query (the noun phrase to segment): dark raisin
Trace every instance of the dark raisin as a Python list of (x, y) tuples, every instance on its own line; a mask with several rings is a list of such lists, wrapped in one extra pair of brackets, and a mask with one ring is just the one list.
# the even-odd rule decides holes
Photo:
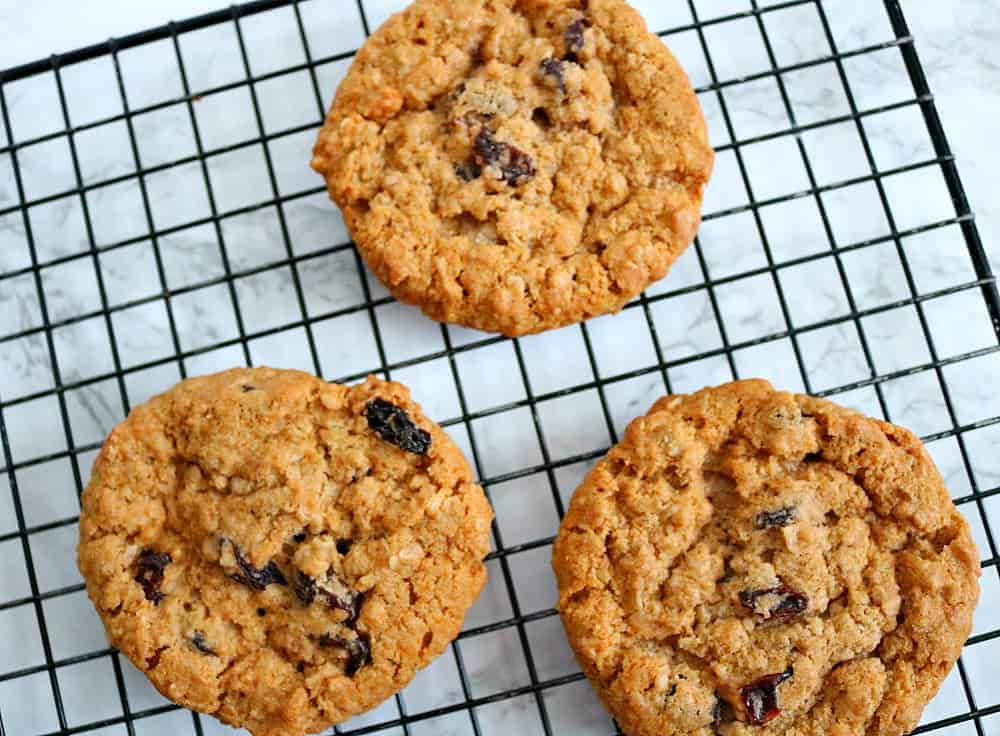
[(172, 563), (172, 557), (166, 553), (158, 553), (152, 550), (144, 550), (138, 557), (136, 574), (134, 580), (142, 586), (146, 599), (157, 605), (166, 596), (159, 590), (164, 578), (164, 571), (166, 566)]
[(533, 160), (527, 153), (507, 143), (496, 140), (488, 129), (483, 128), (475, 139), (475, 153), (477, 163), (485, 168), (490, 167), (498, 169), (502, 179), (512, 186), (517, 186), (532, 178), (536, 172)]
[(477, 134), (474, 144), (477, 159), (483, 166), (498, 165), (507, 150), (507, 144), (501, 142), (496, 140), (488, 129), (484, 128)]
[(256, 612), (258, 616), (259, 617), (264, 618), (267, 614), (267, 610), (264, 608), (258, 608)]
[(348, 626), (354, 626), (360, 613), (364, 598), (363, 594), (350, 591), (344, 594), (339, 595), (318, 586), (318, 591), (329, 607), (344, 611), (348, 617), (344, 623)]
[(305, 541), (307, 537), (307, 535), (304, 531), (293, 536), (293, 541), (297, 543), (301, 543)]
[(363, 594), (350, 590), (344, 582), (334, 574), (327, 577), (326, 585), (322, 585), (306, 574), (299, 572), (296, 577), (294, 587), (297, 597), (306, 605), (310, 605), (319, 597), (328, 607), (343, 611), (347, 616), (344, 624), (350, 627), (354, 626), (360, 613), (364, 598)]
[(585, 18), (579, 18), (569, 24), (565, 32), (564, 36), (567, 52), (566, 59), (570, 61), (576, 61), (576, 54), (584, 49), (586, 43), (584, 34), (588, 24)]
[(299, 662), (297, 666), (297, 672), (302, 673), (305, 671), (306, 665), (304, 662)]
[(255, 386), (247, 384), (241, 387), (243, 393), (248, 393), (257, 390)]
[(534, 110), (532, 116), (533, 122), (541, 128), (546, 129), (550, 128), (552, 125), (552, 120), (545, 108), (539, 107)]
[(756, 590), (750, 589), (746, 589), (739, 592), (739, 598), (744, 607), (755, 609), (757, 599), (761, 596), (771, 591), (771, 589), (760, 589)]
[(481, 176), (482, 170), (480, 166), (473, 161), (469, 161), (460, 164), (456, 164), (454, 168), (456, 175), (465, 182), (470, 182), (476, 180)]
[(200, 652), (206, 655), (216, 656), (216, 652), (212, 647), (208, 645), (207, 641), (203, 632), (195, 631), (192, 636), (191, 641), (192, 645)]
[(287, 585), (287, 581), (280, 569), (272, 560), (263, 568), (255, 568), (237, 546), (233, 545), (233, 552), (240, 571), (231, 575), (232, 579), (256, 590), (263, 590), (269, 585), (274, 584)]
[(779, 601), (767, 611), (767, 617), (771, 619), (787, 619), (802, 614), (808, 607), (808, 597), (784, 584), (769, 589), (747, 590), (741, 591), (739, 595), (742, 604), (746, 607), (757, 612), (757, 600), (763, 596), (770, 595), (779, 596)]
[(734, 717), (732, 708), (728, 702), (722, 698), (716, 693), (716, 699), (711, 711), (712, 721), (712, 725), (717, 727), (724, 722), (732, 721)]
[(559, 89), (563, 94), (566, 90), (563, 68), (563, 62), (557, 59), (551, 58), (546, 58), (541, 63), (541, 72), (544, 76), (552, 78)]
[(311, 577), (300, 572), (295, 575), (293, 586), (295, 594), (305, 605), (309, 605), (314, 601), (316, 594), (316, 587), (315, 580)]
[(321, 647), (339, 647), (345, 649), (348, 657), (345, 667), (345, 674), (349, 677), (353, 677), (361, 667), (371, 663), (372, 659), (370, 641), (368, 635), (359, 632), (356, 639), (347, 639), (340, 637), (324, 635), (320, 638), (319, 643)]
[(416, 454), (426, 454), (431, 447), (431, 437), (430, 433), (416, 426), (404, 410), (380, 398), (375, 398), (366, 405), (365, 414), (370, 428), (377, 432), (382, 439), (408, 452)]
[(784, 672), (765, 676), (742, 688), (740, 692), (742, 701), (746, 711), (748, 722), (753, 725), (765, 725), (779, 716), (781, 712), (778, 702), (778, 686), (793, 676), (794, 672), (793, 667), (789, 666)]
[(808, 599), (804, 594), (789, 591), (785, 596), (777, 605), (772, 608), (770, 612), (771, 618), (783, 619), (793, 617), (802, 614), (808, 607)]
[(784, 527), (790, 525), (796, 520), (797, 510), (795, 507), (786, 507), (772, 511), (764, 511), (757, 514), (755, 518), (755, 527), (760, 530), (776, 527)]
[(346, 539), (341, 539), (336, 542), (336, 548), (339, 554), (343, 556), (348, 554), (353, 544), (352, 540)]

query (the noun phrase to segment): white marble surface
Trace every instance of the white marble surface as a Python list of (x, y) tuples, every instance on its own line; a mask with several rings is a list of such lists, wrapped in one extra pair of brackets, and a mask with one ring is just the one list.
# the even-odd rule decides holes
[[(256, 85), (265, 133), (307, 127), (268, 143), (281, 207), (255, 205), (275, 199), (262, 146), (255, 144), (207, 159), (211, 199), (198, 163), (171, 165), (198, 152), (187, 103), (182, 102), (133, 118), (146, 192), (132, 180), (102, 184), (137, 170), (124, 121), (98, 125), (74, 136), (85, 193), (31, 206), (28, 223), (44, 267), (42, 279), (54, 351), (73, 437), (65, 437), (36, 286), (29, 274), (3, 278), (28, 266), (25, 222), (18, 212), (1, 214), (18, 203), (8, 153), (0, 153), (0, 388), (20, 495), (28, 528), (72, 518), (77, 512), (75, 467), (85, 482), (97, 443), (130, 406), (188, 375), (245, 362), (241, 330), (251, 361), (315, 370), (330, 379), (353, 378), (381, 365), (370, 319), (376, 318), (385, 357), (436, 419), (447, 423), (489, 484), (505, 546), (544, 540), (555, 532), (559, 511), (590, 464), (663, 390), (685, 391), (740, 376), (763, 375), (788, 388), (835, 392), (835, 399), (935, 436), (954, 427), (938, 376), (914, 306), (884, 307), (913, 298), (854, 123), (821, 124), (852, 111), (835, 65), (807, 63), (831, 54), (815, 4), (807, 3), (763, 15), (778, 66), (806, 65), (781, 77), (796, 121), (813, 126), (800, 137), (821, 193), (763, 206), (756, 222), (731, 143), (764, 137), (739, 149), (756, 200), (780, 199), (811, 187), (790, 121), (754, 19), (709, 25), (704, 34), (722, 90), (701, 93), (719, 155), (698, 250), (691, 250), (649, 295), (650, 332), (642, 304), (586, 325), (512, 342), (431, 323), (412, 309), (386, 302), (369, 312), (350, 308), (387, 293), (358, 269), (352, 250), (329, 250), (346, 239), (343, 223), (322, 192), (295, 197), (319, 185), (305, 164), (320, 111), (308, 73), (279, 76)], [(975, 0), (959, 22), (936, 0), (906, 0), (905, 6), (989, 246), (996, 243), (1000, 219), (991, 196), (1000, 77), (992, 63), (999, 3)], [(30, 593), (19, 539), (0, 542), (0, 675), (45, 662), (32, 606), (1, 607)], [(949, 225), (901, 240), (919, 296), (959, 286), (975, 278), (958, 229)], [(970, 290), (921, 302), (940, 359), (997, 345), (978, 292)], [(532, 683), (515, 628), (460, 642), (473, 698)], [(956, 498), (1000, 485), (1000, 430), (990, 426), (962, 436), (974, 479), (966, 472), (958, 440), (948, 435), (929, 444)], [(919, 164), (934, 158), (918, 109), (912, 105), (862, 118), (878, 171)], [(926, 166), (883, 180), (893, 218), (902, 231), (953, 217), (938, 167)], [(192, 94), (246, 77), (231, 25), (182, 36), (181, 50)], [(200, 97), (191, 106), (203, 148), (210, 151), (261, 136), (247, 87)], [(163, 43), (121, 54), (128, 106), (134, 110), (185, 96), (171, 45)], [(109, 659), (57, 669), (70, 726), (121, 715)], [(891, 48), (844, 61), (856, 106), (863, 111), (913, 98), (898, 50)], [(305, 60), (293, 15), (286, 9), (247, 19), (243, 26), (252, 74), (261, 75)], [(959, 425), (999, 416), (996, 352), (943, 369)], [(81, 591), (46, 599), (42, 607), (56, 661), (102, 648), (100, 627)], [(64, 69), (63, 82), (74, 127), (122, 113), (108, 58)], [(0, 681), (0, 714), (8, 733), (33, 734), (57, 728), (48, 679), (43, 675)], [(63, 129), (53, 78), (41, 77), (4, 87), (16, 143)], [(309, 0), (301, 5), (312, 53), (322, 58), (355, 48), (364, 35), (352, 1)], [(76, 186), (72, 156), (64, 138), (17, 149), (28, 201), (55, 196)], [(838, 51), (850, 51), (893, 39), (881, 3), (870, 0), (825, 0), (824, 7)], [(611, 734), (611, 726), (584, 682), (543, 691), (555, 734)], [(80, 584), (73, 560), (76, 526), (65, 523), (29, 536), (41, 592)], [(547, 611), (555, 601), (547, 545), (508, 557), (520, 612)], [(417, 713), (464, 700), (451, 653), (420, 675), (403, 696), (408, 713)], [(548, 616), (525, 626), (539, 682), (576, 672), (556, 619)], [(529, 695), (477, 709), (483, 733), (542, 733), (536, 701)], [(1000, 647), (994, 639), (966, 649), (965, 668), (980, 707), (999, 703)], [(515, 608), (497, 561), (491, 563), (491, 584), (465, 625), (471, 629), (509, 618)], [(666, 38), (702, 89), (713, 82), (697, 33), (688, 30)], [(954, 672), (924, 718), (929, 723), (968, 710), (961, 683)], [(1000, 576), (989, 568), (975, 634), (1000, 627)], [(658, 30), (691, 23), (686, 3), (637, 2)], [(463, 710), (413, 726), (412, 734), (471, 734), (469, 714)], [(138, 734), (190, 733), (191, 716), (176, 712), (136, 722)], [(130, 709), (143, 710), (165, 702), (124, 662)], [(7, 472), (0, 472), (0, 538), (16, 530)], [(697, 0), (699, 17), (710, 18), (748, 7), (747, 0)], [(446, 338), (461, 351), (454, 363), (473, 422), (462, 424), (460, 396), (443, 351)], [(317, 70), (323, 101), (328, 100), (347, 62), (333, 62)], [(859, 330), (884, 384), (842, 392), (839, 387), (871, 377)], [(402, 0), (365, 0), (370, 24), (379, 23)], [(392, 701), (350, 725), (374, 725), (399, 716)], [(965, 505), (985, 558), (989, 556), (981, 510)], [(15, 31), (25, 16), (0, 7), (0, 26)], [(1000, 496), (983, 505), (1000, 534)], [(559, 462), (553, 477), (527, 471), (548, 459)], [(112, 311), (113, 338), (102, 315), (101, 283)], [(756, 345), (755, 340), (822, 323), (821, 327)], [(20, 41), (0, 53), (46, 53)], [(838, 320), (853, 306), (867, 312), (859, 322)], [(537, 427), (523, 401), (539, 396)], [(214, 212), (225, 214), (219, 229), (200, 222)], [(982, 723), (986, 734), (1000, 735), (996, 716)], [(838, 263), (829, 254), (831, 243), (848, 248)], [(237, 277), (232, 294), (224, 280), (226, 265)], [(770, 260), (783, 266), (774, 277), (762, 270)], [(143, 198), (158, 236), (153, 248)], [(974, 734), (967, 723), (941, 733)], [(206, 733), (229, 732), (205, 718)], [(107, 683), (95, 697), (87, 686), (96, 680)], [(126, 371), (121, 385), (110, 376), (120, 365)], [(301, 283), (305, 314), (297, 301), (295, 278)], [(594, 378), (613, 379), (597, 392)], [(736, 344), (731, 363), (721, 349)], [(125, 733), (119, 724), (99, 733)]]

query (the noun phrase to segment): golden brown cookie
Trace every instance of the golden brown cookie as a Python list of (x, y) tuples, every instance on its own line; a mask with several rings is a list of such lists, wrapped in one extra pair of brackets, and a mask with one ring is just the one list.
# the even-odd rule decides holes
[(109, 639), (171, 700), (262, 736), (295, 736), (319, 731), (378, 704), (404, 686), (457, 636), (466, 611), (483, 588), (492, 512), (464, 457), (446, 434), (424, 416), (402, 385), (371, 379), (359, 386), (331, 385), (303, 372), (262, 369), (239, 369), (186, 381), (134, 410), (105, 442), (84, 495), (78, 560), (90, 596), (104, 622)]
[(539, 332), (617, 310), (665, 273), (692, 240), (699, 225), (702, 196), (714, 162), (701, 109), (687, 77), (661, 40), (648, 31), (642, 17), (623, 0), (419, 0), (389, 20), (364, 44), (339, 89), (315, 147), (312, 165), (323, 176), (369, 266), (398, 299), (421, 306), (431, 318), (513, 336)]
[(978, 595), (979, 558), (967, 524), (955, 508), (929, 455), (913, 433), (816, 398), (777, 392), (766, 381), (743, 381), (685, 396), (666, 397), (628, 427), (624, 440), (599, 463), (576, 492), (555, 544), (553, 565), (558, 578), (560, 613), (581, 665), (609, 709), (630, 736), (694, 735), (899, 736), (909, 732), (957, 659), (969, 632)]

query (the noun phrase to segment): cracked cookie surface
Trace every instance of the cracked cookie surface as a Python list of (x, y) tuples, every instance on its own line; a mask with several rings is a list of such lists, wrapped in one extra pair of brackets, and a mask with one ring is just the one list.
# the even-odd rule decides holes
[(368, 265), (398, 299), (421, 306), (431, 318), (513, 336), (546, 330), (617, 310), (665, 273), (692, 240), (699, 225), (702, 196), (714, 162), (701, 109), (687, 77), (659, 37), (649, 32), (641, 16), (622, 0), (420, 0), (390, 19), (364, 44), (339, 89), (315, 147), (311, 165), (321, 173)]
[(82, 500), (78, 563), (110, 640), (171, 700), (262, 736), (298, 736), (319, 731), (374, 706), (399, 690), (457, 636), (466, 612), (483, 587), (492, 512), (464, 457), (448, 436), (424, 416), (402, 385), (373, 379), (352, 387), (329, 384), (303, 372), (245, 368), (188, 380), (134, 410), (105, 442)]
[(967, 524), (955, 508), (929, 455), (913, 433), (816, 398), (777, 392), (765, 381), (743, 381), (685, 396), (668, 396), (628, 427), (624, 439), (597, 465), (575, 494), (555, 544), (553, 563), (560, 587), (559, 608), (570, 642), (595, 689), (629, 736), (672, 734), (743, 736), (765, 733), (786, 736), (899, 736), (909, 732), (957, 659), (969, 632), (978, 595), (979, 558)]

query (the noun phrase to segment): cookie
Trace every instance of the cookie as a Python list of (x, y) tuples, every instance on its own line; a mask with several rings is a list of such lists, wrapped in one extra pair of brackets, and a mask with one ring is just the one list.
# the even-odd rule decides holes
[(659, 37), (649, 32), (641, 16), (623, 0), (419, 0), (389, 20), (364, 44), (339, 89), (316, 144), (312, 164), (325, 181), (369, 267), (399, 300), (420, 306), (433, 319), (513, 336), (540, 332), (620, 309), (650, 284), (662, 278), (692, 240), (699, 225), (702, 196), (713, 165), (703, 114), (687, 77)]
[(744, 381), (685, 396), (666, 397), (628, 427), (623, 441), (599, 462), (575, 494), (555, 544), (553, 562), (559, 585), (559, 608), (571, 645), (598, 694), (629, 736), (693, 735), (898, 736), (909, 732), (959, 656), (970, 629), (978, 594), (979, 558), (967, 524), (954, 505), (921, 441), (908, 431), (812, 397), (776, 392), (766, 381)]
[(492, 512), (463, 455), (444, 432), (424, 416), (402, 385), (373, 379), (352, 387), (327, 384), (307, 373), (262, 369), (239, 369), (186, 381), (134, 410), (105, 442), (82, 500), (78, 563), (108, 636), (168, 699), (261, 736), (294, 736), (317, 732), (374, 706), (402, 688), (458, 635), (465, 613), (483, 588)]

